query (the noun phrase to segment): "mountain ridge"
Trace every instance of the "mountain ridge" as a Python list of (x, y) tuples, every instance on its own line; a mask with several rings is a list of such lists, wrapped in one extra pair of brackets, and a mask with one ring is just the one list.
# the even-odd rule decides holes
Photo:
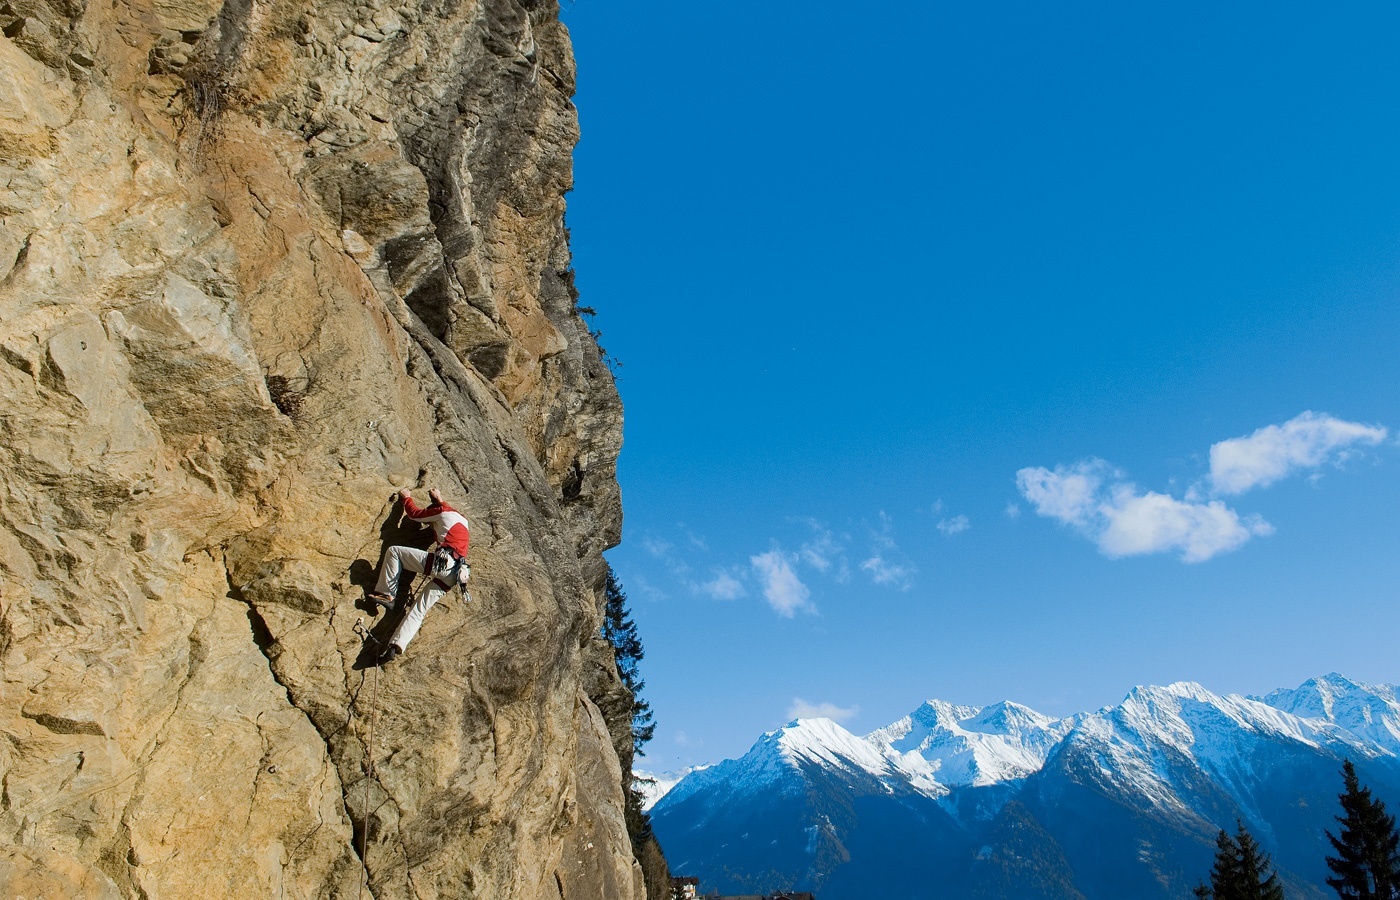
[[(979, 708), (932, 699), (889, 725), (859, 737), (831, 720), (796, 720), (763, 735), (748, 753), (685, 777), (653, 807), (654, 823), (678, 871), (703, 877), (722, 868), (717, 887), (772, 889), (761, 879), (738, 877), (721, 862), (741, 836), (723, 831), (729, 817), (763, 822), (759, 807), (749, 774), (764, 749), (764, 785), (781, 784), (785, 796), (802, 800), (786, 810), (820, 829), (823, 807), (851, 805), (880, 791), (919, 821), (900, 834), (879, 817), (899, 817), (867, 800), (867, 816), (833, 832), (833, 840), (846, 848), (862, 843), (865, 831), (936, 850), (956, 883), (948, 896), (967, 896), (1029, 876), (1021, 857), (998, 848), (996, 835), (1033, 849), (1066, 897), (1181, 897), (1208, 868), (1215, 830), (1242, 819), (1278, 859), (1285, 882), (1300, 897), (1323, 897), (1322, 838), (1339, 786), (1340, 759), (1353, 757), (1385, 794), (1400, 797), (1400, 705), (1393, 685), (1367, 685), (1334, 673), (1259, 697), (1216, 693), (1195, 682), (1135, 686), (1119, 704), (1056, 719), (1009, 700)], [(853, 884), (879, 885), (883, 875), (851, 850), (837, 865), (792, 862), (779, 867), (800, 881), (775, 886), (821, 888), (823, 898), (860, 897)], [(1099, 842), (1118, 848), (1116, 857), (1102, 858)], [(786, 756), (770, 748), (801, 748)]]

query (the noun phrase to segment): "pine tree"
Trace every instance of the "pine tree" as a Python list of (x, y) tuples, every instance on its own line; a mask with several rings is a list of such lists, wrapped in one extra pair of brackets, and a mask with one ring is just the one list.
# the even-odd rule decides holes
[(637, 755), (645, 755), (640, 748), (654, 737), (655, 725), (650, 705), (640, 696), (645, 683), (640, 674), (639, 665), (645, 654), (636, 627), (627, 608), (627, 598), (614, 572), (609, 565), (606, 578), (603, 636), (613, 648), (620, 678), (633, 696), (632, 721), (633, 746)]
[(1327, 836), (1338, 856), (1326, 858), (1327, 867), (1337, 876), (1326, 879), (1342, 900), (1400, 900), (1400, 834), (1396, 833), (1396, 818), (1386, 813), (1384, 803), (1372, 798), (1370, 789), (1361, 787), (1352, 762), (1346, 759), (1343, 766), (1344, 792), (1338, 796), (1344, 813), (1335, 820), (1342, 826), (1339, 836), (1327, 831)]
[(1235, 841), (1239, 855), (1239, 864), (1243, 885), (1243, 892), (1239, 896), (1239, 900), (1284, 900), (1284, 894), (1276, 873), (1272, 869), (1272, 864), (1269, 855), (1263, 852), (1257, 843), (1241, 822), (1237, 822), (1238, 831)]
[(627, 598), (613, 570), (608, 565), (604, 593), (604, 615), (601, 633), (613, 650), (619, 677), (627, 691), (624, 701), (629, 705), (617, 709), (617, 718), (611, 720), (610, 729), (619, 729), (625, 723), (630, 724), (630, 746), (619, 746), (618, 751), (623, 770), (624, 817), (636, 860), (640, 863), (648, 897), (668, 897), (671, 892), (670, 873), (663, 853), (652, 828), (650, 818), (643, 806), (645, 798), (633, 770), (634, 757), (642, 754), (641, 747), (654, 736), (655, 727), (650, 706), (640, 695), (645, 683), (640, 674), (639, 664), (644, 657), (643, 647), (627, 606)]
[(1193, 895), (1202, 900), (1283, 900), (1284, 894), (1268, 854), (1264, 853), (1242, 822), (1237, 821), (1237, 834), (1233, 838), (1222, 828), (1217, 835), (1217, 851), (1211, 874), (1210, 887), (1201, 884), (1193, 890)]
[(1237, 846), (1223, 828), (1219, 832), (1216, 840), (1217, 851), (1210, 875), (1210, 892), (1208, 896), (1216, 900), (1233, 900), (1242, 895), (1243, 881)]

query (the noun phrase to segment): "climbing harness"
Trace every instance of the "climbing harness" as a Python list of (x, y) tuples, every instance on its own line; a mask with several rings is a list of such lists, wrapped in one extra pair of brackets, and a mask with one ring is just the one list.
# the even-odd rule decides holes
[(429, 568), (437, 584), (445, 590), (449, 590), (454, 586), (462, 583), (469, 577), (470, 569), (465, 557), (458, 554), (449, 547), (442, 546), (433, 551)]

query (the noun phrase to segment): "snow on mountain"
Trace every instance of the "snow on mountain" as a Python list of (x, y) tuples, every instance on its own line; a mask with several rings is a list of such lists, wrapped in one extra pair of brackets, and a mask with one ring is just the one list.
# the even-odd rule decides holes
[(1132, 689), (1121, 704), (1084, 716), (1067, 737), (1067, 743), (1094, 753), (1107, 780), (1133, 790), (1165, 809), (1187, 807), (1181, 796), (1182, 779), (1191, 775), (1185, 764), (1193, 763), (1227, 786), (1235, 787), (1258, 779), (1254, 767), (1261, 742), (1292, 742), (1316, 749), (1324, 747), (1359, 748), (1360, 742), (1345, 731), (1325, 721), (1301, 718), (1264, 703), (1237, 695), (1220, 696), (1191, 681)]
[(1362, 740), (1372, 743), (1394, 755), (1400, 756), (1400, 699), (1394, 686), (1386, 685), (1373, 686), (1353, 681), (1335, 673), (1307, 680), (1297, 689), (1278, 689), (1259, 699), (1268, 705), (1300, 717), (1323, 720), (1336, 725)]
[(1055, 719), (1018, 704), (1006, 701), (986, 707), (957, 706), (940, 700), (930, 700), (906, 717), (868, 735), (866, 739), (900, 762), (903, 768), (916, 769), (915, 758), (928, 762), (928, 776), (946, 786), (982, 786), (1026, 777), (1042, 767), (1051, 749), (1072, 727), (1073, 719)]
[(708, 765), (687, 767), (669, 772), (655, 773), (644, 770), (634, 770), (635, 783), (643, 798), (642, 807), (643, 811), (648, 811), (677, 784), (690, 773), (707, 769)]
[(675, 801), (719, 782), (736, 792), (786, 779), (806, 765), (872, 777), (888, 784), (900, 782), (931, 798), (943, 797), (954, 787), (980, 787), (1017, 781), (1040, 771), (1056, 748), (1069, 747), (1095, 761), (1105, 780), (1133, 792), (1161, 808), (1188, 811), (1190, 803), (1182, 798), (1192, 782), (1191, 766), (1199, 766), (1233, 793), (1260, 775), (1254, 770), (1263, 745), (1278, 742), (1334, 752), (1336, 756), (1400, 756), (1400, 701), (1394, 687), (1362, 685), (1335, 674), (1307, 681), (1296, 690), (1278, 690), (1263, 698), (1216, 694), (1193, 682), (1136, 687), (1116, 706), (1058, 719), (1009, 701), (974, 708), (931, 699), (906, 716), (861, 738), (829, 719), (799, 719), (762, 736), (740, 760), (729, 760), (682, 778), (671, 790)]
[(908, 762), (888, 757), (878, 747), (827, 718), (796, 719), (781, 728), (764, 734), (742, 757), (698, 770), (683, 778), (666, 793), (666, 802), (671, 804), (720, 784), (733, 793), (748, 792), (775, 785), (792, 792), (802, 791), (804, 765), (859, 778), (868, 776), (886, 785), (907, 785), (928, 796), (936, 797), (946, 793), (946, 789), (928, 776), (928, 767), (920, 761)]
[(890, 764), (883, 755), (866, 741), (848, 731), (829, 718), (797, 719), (773, 734), (777, 737), (773, 743), (785, 758), (794, 762), (802, 760), (844, 767), (855, 766), (872, 774), (884, 775)]
[[(1244, 820), (1279, 862), (1299, 898), (1325, 898), (1324, 829), (1331, 825), (1341, 758), (1352, 758), (1366, 781), (1387, 797), (1400, 796), (1400, 700), (1394, 686), (1371, 686), (1330, 675), (1260, 698), (1217, 694), (1193, 682), (1135, 687), (1119, 704), (1057, 720), (1010, 701), (977, 708), (932, 699), (896, 722), (860, 738), (829, 719), (797, 720), (764, 735), (741, 757), (684, 776), (652, 810), (659, 834), (678, 862), (735, 890), (800, 884), (820, 886), (836, 900), (869, 896), (868, 885), (908, 877), (892, 895), (923, 896), (929, 853), (944, 854), (938, 865), (959, 883), (948, 888), (948, 897), (992, 895), (1017, 871), (1031, 884), (1071, 871), (1076, 889), (1054, 897), (1149, 897), (1166, 900), (1188, 891), (1218, 829)], [(1020, 868), (1008, 875), (976, 849), (1010, 840)]]

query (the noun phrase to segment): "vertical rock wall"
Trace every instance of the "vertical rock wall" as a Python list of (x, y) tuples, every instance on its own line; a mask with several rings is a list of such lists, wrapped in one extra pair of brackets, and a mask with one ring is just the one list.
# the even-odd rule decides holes
[[(643, 898), (625, 829), (618, 758), (593, 697), (620, 690), (608, 650), (596, 639), (605, 548), (619, 540), (621, 509), (614, 473), (622, 412), (609, 371), (576, 312), (563, 211), (577, 131), (570, 46), (553, 0), (379, 0), (274, 3), (234, 0), (0, 0), (0, 796), (0, 894), (100, 897), (357, 897), (363, 880), (376, 898)], [(473, 523), (471, 604), (452, 594), (433, 611), (405, 659), (378, 674), (364, 665), (355, 619), (387, 629), (356, 604), (386, 541), (425, 544), (428, 537), (400, 522), (390, 493), (403, 486), (440, 488)]]

